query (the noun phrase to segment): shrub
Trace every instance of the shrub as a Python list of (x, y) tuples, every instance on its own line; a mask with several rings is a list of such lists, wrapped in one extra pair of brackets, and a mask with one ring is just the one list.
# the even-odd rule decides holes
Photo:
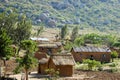
[(87, 59), (82, 61), (84, 62), (82, 63), (87, 64), (88, 68), (88, 70), (94, 70), (92, 69), (100, 66), (101, 66), (101, 63), (99, 61)]
[(114, 52), (111, 52), (112, 61), (113, 63), (113, 59), (118, 57), (118, 53), (116, 51), (112, 51)]
[(114, 63), (112, 63), (108, 66), (112, 67), (116, 67), (118, 64)]
[(110, 71), (112, 73), (114, 73), (118, 71), (119, 70), (115, 67), (116, 68), (111, 68)]
[(47, 74), (48, 73), (50, 76), (50, 78), (48, 79), (53, 80), (57, 80), (57, 79), (59, 76), (59, 71), (52, 68), (47, 69), (45, 70)]

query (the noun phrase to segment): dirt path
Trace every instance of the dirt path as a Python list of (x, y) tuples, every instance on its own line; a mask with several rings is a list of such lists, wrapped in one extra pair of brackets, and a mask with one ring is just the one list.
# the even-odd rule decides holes
[[(103, 71), (75, 71), (75, 75), (74, 73), (73, 77), (61, 77), (57, 80), (120, 80), (120, 73), (111, 73)], [(32, 72), (29, 76), (29, 80), (47, 80), (44, 78), (48, 78), (48, 76), (42, 75), (37, 74), (36, 72)], [(21, 80), (21, 74), (16, 74), (18, 75), (12, 75), (9, 77), (14, 77), (18, 79), (19, 80)]]

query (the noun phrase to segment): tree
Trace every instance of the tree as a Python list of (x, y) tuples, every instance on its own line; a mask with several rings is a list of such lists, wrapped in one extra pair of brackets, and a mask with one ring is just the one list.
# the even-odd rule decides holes
[(25, 15), (18, 15), (17, 12), (13, 11), (15, 12), (11, 12), (9, 13), (6, 11), (2, 13), (0, 13), (0, 28), (2, 29), (6, 29), (7, 34), (10, 36), (14, 43), (20, 45), (20, 43), (22, 40), (29, 39), (29, 38), (31, 34), (32, 25), (30, 21), (27, 20)]
[(114, 52), (111, 52), (112, 62), (114, 61), (114, 58), (118, 58), (118, 53), (116, 51), (112, 51)]
[(44, 31), (44, 27), (42, 26), (37, 26), (39, 27), (35, 27), (35, 31), (36, 30), (33, 34), (33, 37), (39, 37), (40, 34)]
[(93, 33), (89, 34), (84, 35), (84, 39), (86, 43), (97, 44), (101, 44), (102, 42), (102, 37), (100, 35)]
[(73, 28), (71, 37), (71, 41), (74, 41), (78, 35), (78, 30), (79, 30), (77, 26)]
[(15, 30), (15, 35), (14, 33), (15, 38), (15, 40), (14, 38), (15, 43), (20, 44), (20, 43), (22, 40), (26, 40), (30, 38), (31, 34), (32, 25), (30, 21), (26, 21), (26, 17), (24, 16), (22, 16), (17, 24), (17, 28)]
[(68, 32), (67, 25), (66, 25), (62, 27), (61, 30), (61, 39), (65, 39), (66, 36)]
[(75, 46), (79, 46), (84, 45), (85, 41), (84, 43), (84, 37), (82, 36), (77, 38), (74, 40), (74, 42)]
[[(6, 60), (8, 60), (13, 55), (14, 52), (13, 51), (12, 47), (10, 46), (12, 44), (12, 41), (11, 38), (7, 35), (6, 30), (2, 29), (0, 30), (0, 57), (4, 62), (5, 69), (6, 69)], [(5, 71), (6, 71), (6, 70)], [(6, 72), (5, 72), (6, 73)]]
[(18, 15), (16, 13), (12, 12), (8, 14), (8, 12), (6, 11), (2, 13), (0, 13), (0, 27), (1, 29), (5, 29), (7, 34), (11, 37), (12, 41), (13, 40), (15, 36), (14, 35), (14, 30), (15, 30), (17, 26), (16, 27), (18, 20)]
[(36, 47), (36, 43), (30, 40), (23, 40), (21, 43), (21, 48), (25, 50), (26, 51), (24, 56), (23, 57), (23, 58), (18, 59), (19, 65), (16, 69), (17, 71), (21, 69), (25, 72), (26, 80), (28, 80), (28, 71), (34, 66), (35, 66), (36, 59), (34, 58), (34, 54), (37, 49)]
[(108, 35), (104, 35), (102, 36), (103, 44), (109, 46), (107, 47), (112, 47), (115, 42), (117, 38), (114, 36)]
[(112, 46), (114, 47), (118, 47), (120, 50), (120, 42), (114, 42)]

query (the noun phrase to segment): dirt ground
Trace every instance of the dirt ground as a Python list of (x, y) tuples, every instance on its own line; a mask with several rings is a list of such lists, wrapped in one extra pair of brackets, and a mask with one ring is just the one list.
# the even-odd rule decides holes
[[(80, 70), (78, 71), (76, 70), (74, 75), (72, 76), (74, 77), (61, 77), (58, 79), (56, 80), (120, 80), (120, 73), (112, 73), (104, 71), (84, 71)], [(37, 72), (32, 72), (29, 76), (29, 80), (47, 80), (48, 76), (46, 75), (42, 75), (35, 73)], [(21, 80), (21, 74), (17, 74), (19, 75), (11, 75), (11, 77), (15, 77), (19, 80)]]

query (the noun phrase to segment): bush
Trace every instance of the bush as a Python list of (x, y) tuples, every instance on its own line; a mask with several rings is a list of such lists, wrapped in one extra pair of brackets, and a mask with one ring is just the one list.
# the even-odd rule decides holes
[(113, 63), (109, 64), (110, 67), (115, 67), (119, 64)]
[(116, 68), (111, 68), (110, 71), (112, 73), (114, 73), (118, 71), (118, 69)]
[(58, 77), (59, 79), (59, 71), (52, 68), (47, 69), (45, 70), (47, 74), (48, 73), (50, 76), (50, 78), (48, 79), (53, 80), (57, 80)]
[(112, 61), (113, 63), (113, 59), (118, 57), (118, 53), (116, 51), (112, 51), (114, 52), (111, 52)]
[(88, 70), (94, 70), (92, 69), (100, 66), (101, 66), (101, 63), (99, 61), (87, 59), (82, 61), (84, 62), (82, 63), (87, 64), (88, 68)]

